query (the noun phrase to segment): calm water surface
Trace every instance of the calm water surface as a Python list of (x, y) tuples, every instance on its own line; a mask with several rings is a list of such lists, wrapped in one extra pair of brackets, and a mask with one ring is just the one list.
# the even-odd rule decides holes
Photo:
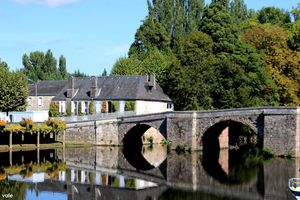
[(75, 148), (10, 152), (0, 152), (0, 199), (37, 200), (43, 199), (50, 200), (100, 199), (115, 200), (119, 199), (132, 200), (165, 200), (169, 199), (176, 200), (189, 200), (193, 199), (216, 200), (268, 199), (277, 200), (293, 199), (287, 187), (289, 177), (300, 177), (299, 169), (300, 165), (300, 160), (276, 159), (265, 161), (246, 153), (242, 153), (235, 150), (223, 150), (219, 152), (196, 152), (189, 154), (179, 155), (175, 152), (167, 153), (166, 147), (158, 146), (145, 146), (139, 151), (124, 150), (120, 148), (99, 147), (87, 148)]

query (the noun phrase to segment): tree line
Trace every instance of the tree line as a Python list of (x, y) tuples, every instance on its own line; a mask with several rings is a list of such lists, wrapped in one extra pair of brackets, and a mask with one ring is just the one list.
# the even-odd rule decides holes
[[(42, 80), (66, 80), (69, 76), (80, 77), (84, 77), (89, 76), (78, 69), (73, 73), (69, 73), (67, 70), (67, 63), (66, 59), (62, 54), (57, 61), (50, 49), (45, 52), (39, 51), (35, 51), (28, 54), (24, 54), (22, 58), (23, 67), (19, 70), (14, 71), (10, 70), (8, 64), (0, 59), (0, 93), (2, 94), (0, 97), (0, 112), (19, 111), (25, 110), (27, 104), (26, 100), (28, 96), (29, 91), (28, 87), (28, 83), (35, 83)], [(107, 76), (107, 72), (105, 68), (101, 76)]]
[(161, 86), (168, 95), (174, 100), (175, 109), (182, 110), (216, 109), (258, 106), (294, 106), (300, 104), (300, 17), (300, 4), (290, 12), (274, 7), (265, 7), (257, 11), (248, 8), (243, 0), (214, 0), (206, 6), (203, 0), (148, 0), (148, 15), (136, 32), (134, 41), (129, 49), (128, 56), (119, 58), (112, 68), (112, 75), (119, 75), (155, 73)]

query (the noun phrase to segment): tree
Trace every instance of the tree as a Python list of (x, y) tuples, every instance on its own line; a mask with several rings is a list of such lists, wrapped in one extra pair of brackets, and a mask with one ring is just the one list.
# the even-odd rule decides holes
[(0, 59), (0, 68), (2, 68), (8, 70), (9, 68), (7, 63), (1, 60), (1, 57)]
[(28, 78), (34, 82), (38, 80), (57, 80), (61, 79), (61, 78), (60, 74), (56, 66), (57, 62), (52, 53), (51, 50), (48, 50), (45, 55), (44, 53), (39, 51), (32, 52), (28, 55), (24, 53), (23, 58), (22, 60), (24, 68), (23, 67), (22, 71)]
[(251, 13), (248, 10), (246, 4), (245, 5), (244, 0), (232, 0), (230, 3), (229, 11), (233, 18), (236, 22), (236, 23), (240, 23), (245, 20), (249, 18)]
[(62, 78), (62, 79), (66, 79), (67, 77), (66, 61), (66, 59), (62, 54), (59, 59), (59, 67), (58, 69)]
[[(239, 40), (239, 30), (229, 13), (225, 1), (213, 1), (205, 10), (200, 29), (205, 33), (211, 36), (213, 43), (213, 52), (216, 56), (218, 60), (215, 67), (216, 81), (218, 84), (215, 89), (212, 96), (214, 100), (213, 104), (215, 108), (223, 108), (242, 107), (263, 105), (275, 103), (277, 98), (273, 99), (271, 95), (271, 97), (266, 101), (263, 95), (270, 86), (271, 79), (266, 75), (265, 71), (261, 66), (262, 60), (260, 55), (252, 46), (248, 45), (244, 42)], [(277, 89), (272, 86), (272, 92)]]
[(71, 74), (70, 75), (70, 76), (77, 77), (87, 77), (87, 76), (84, 72), (80, 72), (79, 68), (78, 70), (75, 70), (75, 72)]
[(189, 35), (181, 37), (178, 43), (178, 51), (176, 57), (180, 60), (174, 60), (170, 68), (168, 77), (166, 82), (168, 83), (167, 87), (167, 91), (171, 96), (175, 103), (175, 109), (186, 110), (190, 110), (209, 109), (213, 108), (213, 101), (211, 98), (211, 91), (213, 90), (215, 82), (214, 66), (215, 58), (213, 54), (213, 42), (209, 35), (197, 31), (195, 32), (191, 32)]
[(293, 16), (295, 21), (297, 21), (299, 19), (300, 13), (300, 3), (298, 3), (296, 8), (293, 8), (291, 12)]
[(20, 72), (11, 72), (4, 68), (0, 68), (0, 94), (1, 92), (0, 99), (0, 111), (4, 112), (25, 110), (27, 102), (28, 91), (27, 82), (27, 78)]
[(165, 29), (155, 18), (151, 17), (148, 17), (137, 31), (135, 35), (135, 40), (133, 44), (131, 46), (129, 50), (129, 56), (135, 54), (141, 54), (146, 53), (155, 48), (156, 48), (162, 51), (166, 51), (169, 47), (170, 43), (170, 39)]
[(280, 105), (292, 105), (297, 106), (300, 102), (299, 94), (300, 72), (300, 56), (295, 52), (289, 49), (287, 41), (288, 39), (287, 34), (283, 28), (277, 26), (267, 25), (259, 25), (249, 29), (246, 33), (242, 35), (242, 39), (249, 42), (253, 45), (259, 50), (264, 53), (264, 57), (265, 67), (268, 72), (272, 77), (276, 84), (278, 88), (280, 97)]
[(107, 76), (108, 75), (106, 69), (104, 67), (104, 69), (101, 76)]
[(281, 9), (273, 7), (263, 7), (258, 13), (258, 18), (259, 22), (263, 24), (266, 23), (270, 23), (274, 25), (281, 25), (281, 26), (292, 22), (291, 21), (290, 13)]
[(171, 63), (171, 56), (168, 55), (163, 53), (156, 48), (154, 48), (151, 50), (146, 54), (133, 55), (127, 58), (126, 57), (122, 58), (121, 58), (115, 63), (111, 74), (114, 75), (129, 75), (127, 74), (134, 75), (155, 74), (156, 74), (158, 82), (163, 85), (164, 85), (164, 81), (166, 76), (166, 74)]
[(288, 44), (291, 49), (295, 51), (300, 51), (300, 19), (299, 19), (293, 23), (291, 27), (290, 33), (288, 39)]

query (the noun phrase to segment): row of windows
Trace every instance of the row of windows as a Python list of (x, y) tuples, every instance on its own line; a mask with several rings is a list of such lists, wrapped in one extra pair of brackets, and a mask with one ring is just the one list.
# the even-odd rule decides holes
[[(30, 96), (27, 100), (28, 106), (32, 106), (33, 104), (33, 98), (31, 97)], [(38, 97), (38, 106), (43, 106), (43, 97)]]

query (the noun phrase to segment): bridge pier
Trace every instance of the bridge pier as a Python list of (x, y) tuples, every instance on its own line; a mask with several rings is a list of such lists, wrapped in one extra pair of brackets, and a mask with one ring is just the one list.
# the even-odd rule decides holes
[[(183, 144), (189, 147), (193, 150), (201, 150), (203, 147), (203, 136), (213, 126), (223, 122), (222, 127), (225, 129), (226, 122), (236, 122), (248, 126), (256, 133), (258, 142), (262, 148), (268, 147), (277, 155), (290, 155), (300, 157), (300, 109), (296, 107), (264, 107), (260, 108), (246, 108), (208, 111), (194, 112), (196, 111), (156, 113), (145, 115), (137, 115), (102, 120), (68, 123), (65, 136), (65, 142), (85, 142), (97, 145), (116, 146), (123, 145), (123, 139), (128, 132), (134, 127), (144, 125), (157, 129), (168, 140), (172, 142), (172, 148), (176, 148), (177, 145)], [(225, 143), (228, 139), (222, 138), (222, 146), (226, 147)]]

